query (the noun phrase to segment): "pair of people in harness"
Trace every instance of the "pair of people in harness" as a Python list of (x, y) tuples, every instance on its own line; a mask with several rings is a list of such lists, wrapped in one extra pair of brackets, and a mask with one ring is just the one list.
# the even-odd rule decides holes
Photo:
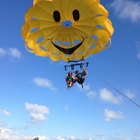
[(85, 75), (89, 74), (88, 73), (87, 70), (83, 69), (83, 72), (78, 72), (80, 71), (76, 70), (76, 75), (74, 76), (72, 72), (69, 72), (67, 76), (66, 75), (67, 88), (70, 89), (73, 85), (76, 81), (77, 82), (82, 85), (82, 89), (83, 88), (83, 84), (85, 80)]

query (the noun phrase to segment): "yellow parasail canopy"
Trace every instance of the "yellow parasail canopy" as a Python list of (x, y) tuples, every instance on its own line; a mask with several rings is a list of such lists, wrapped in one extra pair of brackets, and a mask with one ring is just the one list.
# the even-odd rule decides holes
[(22, 28), (22, 36), (25, 41), (27, 50), (31, 53), (38, 55), (36, 56), (49, 57), (53, 61), (57, 61), (62, 60), (66, 62), (69, 60), (71, 61), (75, 60), (86, 59), (89, 55), (93, 55), (98, 53), (109, 48), (111, 44), (111, 37), (114, 31), (111, 21), (108, 18), (108, 11), (100, 4), (100, 0), (34, 0), (33, 5), (27, 12), (25, 15), (25, 22)]

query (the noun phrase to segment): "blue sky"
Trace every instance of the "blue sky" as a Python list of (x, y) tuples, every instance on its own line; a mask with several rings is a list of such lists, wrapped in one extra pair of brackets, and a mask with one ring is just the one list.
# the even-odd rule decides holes
[(140, 140), (140, 108), (135, 105), (121, 95), (93, 74), (95, 73), (135, 102), (140, 105), (140, 13), (140, 4), (139, 0), (109, 0), (107, 1), (101, 0), (101, 4), (109, 11), (109, 19), (112, 21), (115, 31), (112, 37), (112, 45), (108, 50), (104, 51), (99, 54), (90, 57), (85, 61), (89, 62), (88, 73), (85, 84), (83, 89), (76, 84), (69, 90), (67, 90), (65, 80), (65, 72), (64, 68), (65, 62), (60, 62), (54, 63), (48, 58), (38, 57), (26, 51), (24, 41), (21, 36), (21, 29), (24, 22), (24, 16), (27, 10), (32, 6), (33, 2), (32, 0), (25, 1), (21, 0), (1, 0), (0, 3), (0, 80), (0, 122), (1, 136), (3, 140), (24, 140), (25, 137), (32, 137), (39, 136), (44, 140)]

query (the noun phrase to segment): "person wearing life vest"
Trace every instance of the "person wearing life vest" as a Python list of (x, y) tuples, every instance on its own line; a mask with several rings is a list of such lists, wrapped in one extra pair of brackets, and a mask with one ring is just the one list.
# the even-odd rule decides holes
[(73, 85), (75, 81), (75, 78), (72, 72), (68, 72), (68, 75), (66, 77), (67, 88), (70, 89)]
[(82, 89), (83, 88), (83, 84), (85, 80), (85, 75), (89, 74), (88, 73), (87, 70), (83, 69), (83, 72), (78, 72), (80, 71), (76, 70), (75, 81), (82, 85)]

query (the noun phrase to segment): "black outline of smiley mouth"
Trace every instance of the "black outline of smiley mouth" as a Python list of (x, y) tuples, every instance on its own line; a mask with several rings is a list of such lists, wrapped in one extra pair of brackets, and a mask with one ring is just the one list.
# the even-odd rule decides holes
[(63, 48), (59, 46), (54, 43), (53, 43), (52, 39), (54, 38), (49, 39), (56, 48), (62, 52), (67, 55), (70, 55), (81, 46), (85, 39), (86, 38), (88, 37), (85, 37), (81, 36), (83, 39), (80, 43), (71, 48), (68, 49), (64, 48)]

